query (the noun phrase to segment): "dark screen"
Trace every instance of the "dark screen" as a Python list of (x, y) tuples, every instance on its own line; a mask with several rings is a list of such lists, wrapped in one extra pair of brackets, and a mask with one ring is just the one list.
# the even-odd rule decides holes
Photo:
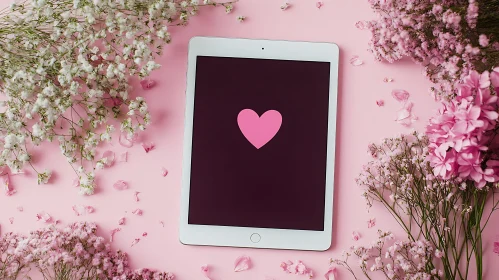
[[(313, 62), (236, 58), (201, 57), (197, 57), (194, 111), (188, 224), (291, 229), (323, 231), (324, 227), (324, 218), (329, 86), (330, 64), (326, 62)], [(247, 140), (239, 128), (237, 118), (243, 109), (252, 109), (260, 116), (269, 110), (276, 110), (282, 115), (282, 124), (276, 135), (266, 144), (258, 149)]]

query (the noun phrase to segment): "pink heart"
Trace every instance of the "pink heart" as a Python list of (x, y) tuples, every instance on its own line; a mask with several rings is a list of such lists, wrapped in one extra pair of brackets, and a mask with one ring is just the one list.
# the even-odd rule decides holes
[(280, 128), (282, 123), (282, 116), (278, 111), (274, 110), (270, 110), (265, 112), (260, 118), (256, 112), (250, 109), (243, 109), (238, 115), (237, 119), (238, 125), (242, 133), (250, 143), (258, 149), (262, 147), (266, 144), (276, 135)]

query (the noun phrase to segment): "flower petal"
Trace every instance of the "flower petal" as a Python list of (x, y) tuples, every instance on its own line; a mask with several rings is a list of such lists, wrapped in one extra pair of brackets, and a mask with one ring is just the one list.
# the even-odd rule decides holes
[(166, 168), (162, 167), (161, 173), (163, 177), (166, 177), (168, 174), (168, 170)]
[(209, 277), (210, 270), (209, 266), (206, 264), (201, 266), (201, 271), (202, 273), (206, 278), (211, 280), (210, 275)]
[(251, 267), (251, 260), (248, 256), (243, 256), (245, 255), (237, 257), (234, 264), (234, 272), (239, 272), (247, 270)]
[(80, 216), (84, 214), (84, 207), (80, 205), (74, 205), (73, 204), (72, 209), (74, 212), (76, 216)]
[(142, 216), (143, 212), (142, 210), (137, 208), (138, 209), (133, 210), (132, 213), (133, 214), (140, 216)]
[(121, 180), (119, 180), (115, 182), (113, 186), (116, 190), (123, 190), (128, 189), (128, 185), (125, 181)]
[(116, 228), (112, 230), (111, 229), (110, 236), (110, 242), (113, 242), (114, 238), (114, 236), (117, 232), (121, 231), (121, 228)]
[(85, 206), (85, 209), (86, 213), (90, 214), (91, 213), (95, 212), (95, 209), (91, 206)]
[(148, 233), (147, 232), (143, 232), (142, 236), (145, 237), (147, 237)]
[(380, 100), (382, 99), (376, 101), (377, 106), (381, 107), (384, 106), (385, 102), (384, 104), (384, 100)]
[(78, 178), (74, 178), (72, 184), (73, 187), (80, 187), (80, 179)]
[(151, 142), (147, 143), (142, 143), (142, 147), (143, 147), (146, 153), (148, 153), (155, 148), (155, 144)]
[(386, 83), (390, 83), (394, 81), (394, 79), (390, 77), (386, 77), (382, 80)]
[(280, 7), (282, 9), (280, 10), (284, 10), (283, 11), (288, 9), (291, 5), (290, 3), (286, 2)]
[(118, 224), (120, 225), (124, 225), (126, 221), (126, 219), (127, 218), (123, 217), (119, 219)]
[(119, 157), (118, 156), (118, 161), (121, 162), (127, 162), (128, 152), (125, 152), (121, 153)]
[(142, 87), (142, 88), (146, 90), (151, 88), (155, 86), (156, 84), (157, 83), (153, 80), (151, 79), (147, 79), (147, 78), (141, 81), (140, 82), (140, 83)]
[(121, 146), (129, 148), (133, 146), (133, 145), (137, 139), (137, 137), (138, 137), (136, 133), (131, 137), (129, 137), (126, 133), (122, 132), (121, 131), (119, 139), (119, 143)]
[(103, 159), (105, 159), (104, 164), (105, 166), (109, 167), (113, 165), (115, 161), (115, 153), (112, 151), (108, 150), (103, 153)]
[(324, 4), (324, 2), (323, 1), (320, 1), (316, 2), (316, 7), (319, 9), (321, 9)]
[(163, 226), (161, 227), (165, 227), (165, 223), (163, 221), (159, 221), (159, 223)]
[(53, 219), (49, 214), (45, 212), (40, 212), (42, 213), (37, 213), (36, 215), (37, 221), (43, 221), (45, 223), (49, 223), (53, 221)]
[(335, 280), (336, 278), (337, 271), (336, 267), (330, 267), (326, 274), (324, 275), (326, 280)]
[(19, 212), (23, 212), (24, 210), (22, 206), (18, 206), (17, 209)]
[(9, 220), (10, 224), (13, 224), (14, 222), (14, 217), (10, 217)]
[(131, 248), (132, 247), (138, 243), (140, 242), (140, 238), (135, 238), (133, 242), (132, 240)]
[(136, 202), (139, 202), (139, 197), (137, 196), (141, 193), (137, 191), (134, 192), (134, 197)]
[(354, 241), (358, 241), (359, 240), (361, 236), (359, 232), (355, 231), (353, 231), (352, 234), (352, 238)]
[(371, 218), (371, 219), (367, 221), (368, 225), (368, 228), (370, 228), (374, 227), (376, 223), (376, 219), (375, 218)]
[(6, 174), (0, 175), (0, 186), (5, 190), (5, 194), (8, 196), (10, 196), (16, 193), (16, 191), (10, 181), (10, 176), (8, 173), (4, 173)]
[(405, 102), (409, 99), (410, 95), (407, 91), (399, 89), (394, 89), (396, 90), (393, 90), (391, 94), (392, 94), (393, 98), (397, 100), (399, 102)]
[(366, 28), (366, 22), (364, 21), (358, 21), (355, 23), (355, 27), (361, 30), (367, 29)]
[(357, 56), (353, 56), (350, 60), (350, 64), (354, 66), (359, 66), (364, 64), (364, 62)]

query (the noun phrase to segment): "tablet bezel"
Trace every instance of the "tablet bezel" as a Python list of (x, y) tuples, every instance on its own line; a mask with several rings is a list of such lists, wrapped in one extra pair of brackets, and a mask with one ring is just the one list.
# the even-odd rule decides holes
[[(191, 245), (205, 245), (239, 247), (309, 250), (323, 251), (331, 247), (332, 232), (333, 198), (335, 161), (338, 73), (339, 50), (338, 46), (332, 43), (321, 43), (263, 40), (218, 38), (208, 37), (195, 37), (190, 40), (189, 45), (187, 78), (185, 123), (183, 157), (181, 203), (179, 237), (181, 243)], [(328, 136), (326, 170), (326, 185), (324, 231), (317, 231), (224, 226), (198, 225), (188, 223), (192, 139), (196, 69), (196, 56), (248, 58), (285, 60), (330, 62), (330, 80), (328, 118)], [(255, 233), (259, 235), (261, 240), (256, 243), (249, 238)]]

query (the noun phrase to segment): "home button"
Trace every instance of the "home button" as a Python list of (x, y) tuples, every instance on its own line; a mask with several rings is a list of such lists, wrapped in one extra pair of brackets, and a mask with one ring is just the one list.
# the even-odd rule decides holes
[(254, 233), (250, 236), (250, 240), (254, 243), (256, 243), (260, 242), (261, 238), (261, 237), (258, 233)]

